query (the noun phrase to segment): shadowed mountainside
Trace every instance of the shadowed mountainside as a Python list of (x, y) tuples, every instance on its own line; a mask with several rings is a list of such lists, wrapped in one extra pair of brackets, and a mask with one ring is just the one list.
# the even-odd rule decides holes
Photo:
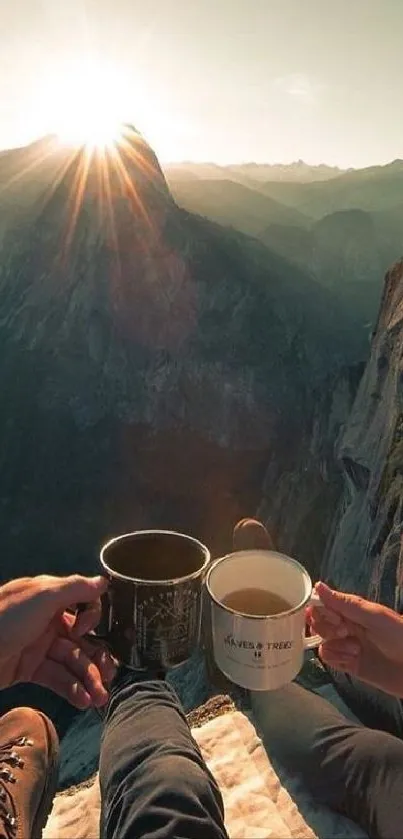
[(191, 211), (200, 213), (215, 221), (255, 236), (269, 248), (300, 267), (318, 281), (334, 291), (344, 312), (356, 315), (357, 327), (368, 335), (376, 318), (382, 289), (382, 278), (387, 268), (403, 254), (403, 206), (401, 200), (403, 180), (403, 161), (397, 160), (390, 164), (345, 172), (329, 170), (325, 167), (308, 167), (303, 163), (281, 168), (254, 164), (222, 167), (205, 164), (187, 164), (166, 168), (170, 186), (178, 203)]
[[(26, 196), (19, 213), (4, 227), (0, 253), (0, 386), (4, 395), (0, 412), (0, 520), (3, 542), (2, 576), (44, 571), (94, 570), (99, 544), (107, 537), (123, 530), (152, 526), (182, 528), (204, 539), (217, 552), (227, 548), (231, 527), (238, 516), (254, 512), (261, 496), (261, 484), (269, 462), (282, 472), (288, 439), (309, 438), (319, 392), (326, 393), (331, 379), (361, 358), (363, 350), (352, 321), (342, 316), (336, 298), (307, 275), (254, 240), (182, 210), (174, 203), (155, 155), (139, 134), (128, 127), (119, 146), (104, 155), (53, 148), (51, 137), (35, 147), (46, 159), (32, 166), (33, 147), (27, 149), (29, 168), (23, 175), (24, 151), (9, 152), (1, 157), (2, 196)], [(305, 503), (303, 516), (315, 514)]]
[(179, 205), (189, 211), (205, 216), (215, 222), (225, 225), (232, 226), (246, 234), (258, 236), (264, 227), (274, 222), (286, 225), (298, 225), (304, 227), (309, 226), (309, 218), (298, 211), (288, 207), (263, 194), (254, 188), (231, 180), (206, 179), (202, 180), (186, 180), (182, 179), (174, 183), (173, 192), (175, 199)]
[(392, 230), (387, 236), (385, 229), (380, 229), (378, 221), (372, 214), (359, 210), (346, 210), (327, 215), (307, 229), (282, 225), (270, 225), (259, 237), (268, 247), (292, 261), (316, 278), (318, 282), (332, 290), (345, 310), (355, 313), (358, 325), (369, 335), (378, 311), (382, 289), (381, 279), (391, 262), (401, 253), (398, 236), (393, 237)]

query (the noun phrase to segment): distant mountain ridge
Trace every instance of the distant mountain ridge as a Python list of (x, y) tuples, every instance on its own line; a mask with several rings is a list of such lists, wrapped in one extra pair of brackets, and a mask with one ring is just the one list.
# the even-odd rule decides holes
[(176, 202), (189, 211), (205, 216), (215, 222), (231, 226), (248, 235), (259, 236), (263, 227), (273, 223), (289, 225), (309, 226), (310, 218), (295, 209), (287, 206), (245, 184), (228, 179), (222, 180), (214, 179), (194, 180), (181, 179), (174, 184), (173, 192)]
[[(389, 266), (403, 255), (403, 160), (397, 159), (389, 164), (345, 171), (323, 167), (308, 167), (302, 161), (284, 167), (284, 178), (276, 167), (254, 164), (232, 167), (220, 167), (209, 164), (183, 164), (183, 168), (167, 170), (166, 174), (172, 193), (179, 205), (205, 216), (223, 225), (230, 225), (241, 231), (258, 238), (273, 251), (297, 265), (321, 283), (334, 290), (347, 310), (354, 309), (363, 328), (370, 331), (373, 324), (380, 298), (382, 278)], [(268, 197), (274, 204), (264, 203)]]
[(265, 193), (279, 201), (317, 218), (338, 210), (359, 209), (374, 211), (387, 209), (396, 204), (401, 203), (403, 191), (403, 160), (398, 159), (387, 164), (348, 171), (333, 179), (329, 180), (301, 183), (266, 181), (264, 188)]
[(324, 164), (310, 165), (301, 160), (288, 164), (275, 164), (248, 162), (244, 163), (221, 165), (207, 162), (195, 163), (191, 162), (173, 163), (167, 163), (162, 166), (168, 177), (175, 179), (183, 178), (216, 178), (220, 179), (233, 178), (245, 181), (255, 181), (259, 183), (267, 181), (292, 182), (302, 183), (314, 181), (330, 180), (348, 171)]
[(333, 290), (347, 309), (355, 311), (363, 329), (370, 335), (372, 322), (378, 309), (381, 292), (381, 277), (391, 258), (398, 256), (398, 245), (389, 238), (387, 244), (376, 221), (370, 213), (358, 209), (333, 212), (314, 222), (308, 230), (300, 226), (272, 225), (260, 234), (260, 238), (270, 248), (310, 273), (323, 285)]

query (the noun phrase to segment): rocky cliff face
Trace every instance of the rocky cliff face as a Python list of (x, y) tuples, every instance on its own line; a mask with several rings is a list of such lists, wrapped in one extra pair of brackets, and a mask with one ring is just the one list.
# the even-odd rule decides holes
[[(356, 333), (330, 292), (253, 240), (178, 209), (173, 200), (154, 154), (137, 132), (127, 128), (120, 146), (105, 155), (52, 151), (51, 138), (38, 146), (41, 156), (31, 183), (34, 149), (29, 149), (27, 169), (21, 150), (1, 156), (0, 181), (11, 205), (13, 194), (20, 210), (3, 229), (0, 250), (0, 526), (2, 537), (1, 577), (43, 571), (94, 570), (99, 543), (116, 532), (150, 526), (174, 527), (195, 533), (217, 552), (227, 549), (234, 520), (256, 511), (266, 467), (277, 511), (286, 496), (292, 498), (293, 544), (311, 519), (312, 543), (317, 532), (313, 508), (286, 488), (295, 479), (293, 463), (311, 464), (316, 452), (328, 448), (338, 421), (327, 395), (334, 386), (328, 382), (357, 358)], [(311, 466), (300, 465), (301, 485), (308, 486)], [(341, 405), (347, 406), (349, 383), (340, 384)], [(330, 430), (324, 444), (316, 430), (322, 421)], [(285, 510), (278, 517), (280, 529), (289, 527)], [(331, 499), (336, 498), (338, 484), (331, 488)]]
[(387, 273), (377, 326), (373, 338), (370, 358), (361, 381), (351, 414), (338, 448), (338, 456), (344, 472), (344, 492), (333, 524), (322, 572), (324, 576), (346, 590), (355, 591), (388, 604), (402, 611), (403, 574), (402, 531), (403, 447), (402, 390), (403, 312), (403, 260)]
[(335, 459), (335, 446), (345, 431), (364, 366), (360, 363), (340, 371), (337, 376), (326, 382), (316, 391), (304, 423), (296, 416), (288, 431), (269, 454), (268, 464), (263, 485), (263, 497), (258, 510), (258, 515), (267, 525), (272, 534), (279, 549), (299, 559), (308, 569), (314, 580), (319, 578), (324, 553), (328, 542), (334, 516), (343, 493), (343, 466)]

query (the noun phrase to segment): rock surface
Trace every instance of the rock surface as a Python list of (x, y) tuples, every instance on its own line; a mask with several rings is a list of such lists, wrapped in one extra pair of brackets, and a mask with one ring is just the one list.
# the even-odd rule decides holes
[(257, 513), (259, 518), (265, 522), (279, 549), (299, 559), (307, 568), (314, 579), (318, 579), (325, 549), (329, 539), (329, 533), (343, 490), (343, 472), (341, 464), (335, 459), (335, 447), (346, 427), (364, 365), (358, 364), (340, 371), (338, 375), (316, 391), (304, 423), (298, 413), (294, 418), (293, 430), (284, 441), (280, 440), (269, 454), (268, 465), (263, 484), (263, 494)]
[(322, 569), (324, 576), (342, 588), (360, 593), (388, 604), (402, 611), (403, 556), (401, 535), (402, 531), (403, 445), (402, 397), (403, 299), (403, 261), (399, 261), (387, 274), (378, 320), (373, 338), (370, 357), (358, 390), (351, 414), (338, 448), (338, 457), (344, 471), (344, 492), (331, 530), (328, 547)]

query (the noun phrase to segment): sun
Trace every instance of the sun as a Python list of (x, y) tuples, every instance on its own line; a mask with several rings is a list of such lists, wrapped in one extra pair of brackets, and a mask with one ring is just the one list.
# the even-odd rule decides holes
[(47, 97), (52, 102), (52, 123), (53, 131), (61, 143), (76, 146), (85, 146), (90, 149), (104, 149), (111, 148), (119, 138), (122, 124), (125, 120), (128, 98), (124, 77), (119, 75), (116, 68), (105, 63), (87, 58), (75, 61), (60, 70), (47, 92)]
[(102, 150), (112, 148), (119, 139), (121, 130), (119, 122), (112, 119), (109, 120), (107, 116), (101, 113), (93, 112), (95, 113), (83, 113), (73, 119), (67, 118), (65, 124), (60, 124), (56, 131), (56, 136), (61, 144), (80, 147), (84, 146), (91, 150)]
[(135, 69), (125, 56), (111, 58), (90, 48), (82, 51), (73, 51), (67, 55), (53, 56), (37, 79), (24, 119), (24, 125), (28, 126), (27, 142), (41, 135), (49, 135), (57, 139), (58, 144), (72, 148), (83, 148), (112, 153), (104, 156), (110, 158), (115, 156), (120, 146), (125, 144), (124, 125), (136, 125), (162, 160), (183, 160), (187, 140), (194, 141), (199, 135), (197, 127), (175, 108), (175, 104), (161, 86), (160, 73), (156, 79), (150, 74), (145, 75), (141, 66)]

